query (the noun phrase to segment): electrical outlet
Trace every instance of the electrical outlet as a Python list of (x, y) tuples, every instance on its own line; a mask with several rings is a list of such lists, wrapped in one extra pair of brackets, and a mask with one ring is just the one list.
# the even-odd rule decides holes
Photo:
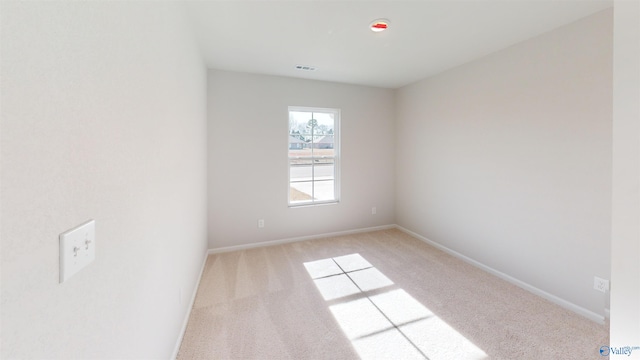
[(259, 219), (258, 222), (258, 228), (264, 228), (265, 224), (265, 223), (264, 219)]
[(373, 215), (377, 214), (377, 209), (376, 207), (372, 207), (371, 212), (372, 216)]
[(605, 293), (608, 289), (609, 291), (609, 281), (598, 277), (594, 277), (594, 290), (596, 290)]

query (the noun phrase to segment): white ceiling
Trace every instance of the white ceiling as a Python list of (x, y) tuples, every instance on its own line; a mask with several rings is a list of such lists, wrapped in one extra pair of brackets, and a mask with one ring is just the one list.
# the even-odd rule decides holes
[[(258, 1), (187, 2), (187, 6), (208, 67), (217, 69), (322, 80), (383, 87), (397, 88), (473, 60), (612, 6), (612, 1), (561, 0), (507, 1), (388, 1), (380, 2), (358, 1)], [(369, 23), (376, 18), (390, 19), (390, 29), (382, 33), (372, 33), (368, 28)], [(315, 72), (303, 72), (294, 68), (298, 64), (318, 67)]]

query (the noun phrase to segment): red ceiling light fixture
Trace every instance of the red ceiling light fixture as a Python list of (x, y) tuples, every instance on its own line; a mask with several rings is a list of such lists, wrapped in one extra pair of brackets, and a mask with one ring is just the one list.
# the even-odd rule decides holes
[(389, 20), (385, 19), (376, 19), (371, 22), (369, 26), (370, 30), (374, 32), (381, 32), (387, 30), (389, 26)]

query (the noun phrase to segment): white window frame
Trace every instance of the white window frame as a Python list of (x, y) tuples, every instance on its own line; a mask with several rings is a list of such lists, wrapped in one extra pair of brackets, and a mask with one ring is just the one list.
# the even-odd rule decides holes
[[(340, 109), (334, 108), (305, 107), (297, 106), (289, 106), (287, 114), (289, 115), (291, 111), (307, 112), (330, 113), (334, 113), (334, 154), (333, 158), (334, 162), (334, 199), (330, 200), (314, 200), (292, 203), (291, 200), (291, 165), (290, 161), (293, 159), (315, 159), (315, 156), (307, 157), (289, 157), (289, 127), (287, 135), (287, 175), (287, 191), (288, 205), (290, 208), (311, 206), (327, 204), (336, 204), (340, 202), (340, 150), (341, 146), (340, 141), (340, 133), (341, 113)], [(315, 181), (312, 169), (312, 182), (316, 182)]]

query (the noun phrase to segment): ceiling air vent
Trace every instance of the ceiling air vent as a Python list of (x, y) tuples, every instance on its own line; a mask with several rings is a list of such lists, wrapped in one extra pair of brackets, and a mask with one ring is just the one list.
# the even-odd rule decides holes
[(296, 69), (298, 70), (309, 71), (316, 71), (316, 67), (312, 66), (302, 65), (296, 65)]

